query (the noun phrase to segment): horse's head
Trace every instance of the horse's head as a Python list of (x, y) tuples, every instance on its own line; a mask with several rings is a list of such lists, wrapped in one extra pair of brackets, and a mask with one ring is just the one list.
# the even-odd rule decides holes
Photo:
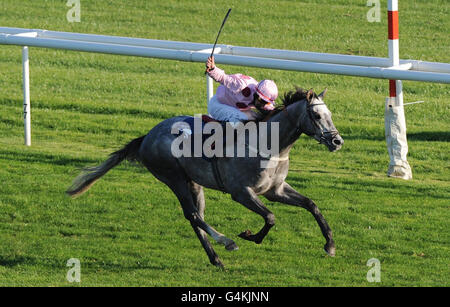
[(316, 95), (311, 88), (306, 94), (306, 114), (303, 127), (304, 132), (318, 141), (322, 144), (326, 145), (331, 152), (337, 151), (341, 148), (344, 141), (335, 127), (331, 117), (332, 115), (324, 101), (324, 97), (326, 93), (326, 89), (318, 95)]

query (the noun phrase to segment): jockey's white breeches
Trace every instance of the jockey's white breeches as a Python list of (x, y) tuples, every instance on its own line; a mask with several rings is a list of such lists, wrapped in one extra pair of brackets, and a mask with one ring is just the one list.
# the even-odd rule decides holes
[(209, 115), (213, 118), (220, 121), (236, 122), (249, 120), (248, 116), (244, 113), (240, 111), (240, 110), (229, 105), (223, 104), (216, 98), (215, 94), (210, 100), (207, 107)]

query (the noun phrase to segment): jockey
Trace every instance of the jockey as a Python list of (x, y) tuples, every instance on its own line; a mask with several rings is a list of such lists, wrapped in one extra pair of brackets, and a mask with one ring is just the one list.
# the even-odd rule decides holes
[(278, 90), (276, 84), (271, 80), (263, 80), (258, 83), (256, 80), (248, 76), (240, 74), (227, 75), (223, 70), (214, 65), (214, 57), (209, 57), (206, 63), (206, 71), (210, 77), (221, 84), (217, 89), (216, 95), (211, 98), (208, 104), (208, 113), (215, 119), (220, 121), (237, 122), (251, 120), (258, 120), (264, 118), (262, 117), (275, 108), (275, 101), (278, 95)]

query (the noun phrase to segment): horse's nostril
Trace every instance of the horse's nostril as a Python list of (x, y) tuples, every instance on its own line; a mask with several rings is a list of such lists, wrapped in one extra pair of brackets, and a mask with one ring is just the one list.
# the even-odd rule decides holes
[(332, 143), (337, 146), (341, 145), (341, 141), (338, 139), (333, 139)]

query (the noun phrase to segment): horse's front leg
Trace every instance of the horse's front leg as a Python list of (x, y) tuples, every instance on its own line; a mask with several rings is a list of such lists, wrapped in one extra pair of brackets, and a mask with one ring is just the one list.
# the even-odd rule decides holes
[(276, 188), (271, 190), (264, 194), (264, 195), (268, 200), (305, 208), (307, 210), (313, 215), (317, 222), (319, 226), (326, 241), (324, 248), (327, 254), (331, 256), (335, 256), (335, 244), (332, 237), (332, 233), (331, 229), (325, 219), (316, 205), (312, 200), (300, 194), (289, 185), (289, 184), (285, 182)]
[(260, 244), (269, 231), (275, 224), (275, 217), (273, 213), (265, 207), (265, 206), (254, 192), (251, 189), (248, 188), (232, 194), (232, 199), (240, 203), (252, 211), (262, 216), (265, 220), (265, 224), (261, 230), (257, 234), (252, 234), (250, 230), (247, 230), (241, 233), (238, 237)]

